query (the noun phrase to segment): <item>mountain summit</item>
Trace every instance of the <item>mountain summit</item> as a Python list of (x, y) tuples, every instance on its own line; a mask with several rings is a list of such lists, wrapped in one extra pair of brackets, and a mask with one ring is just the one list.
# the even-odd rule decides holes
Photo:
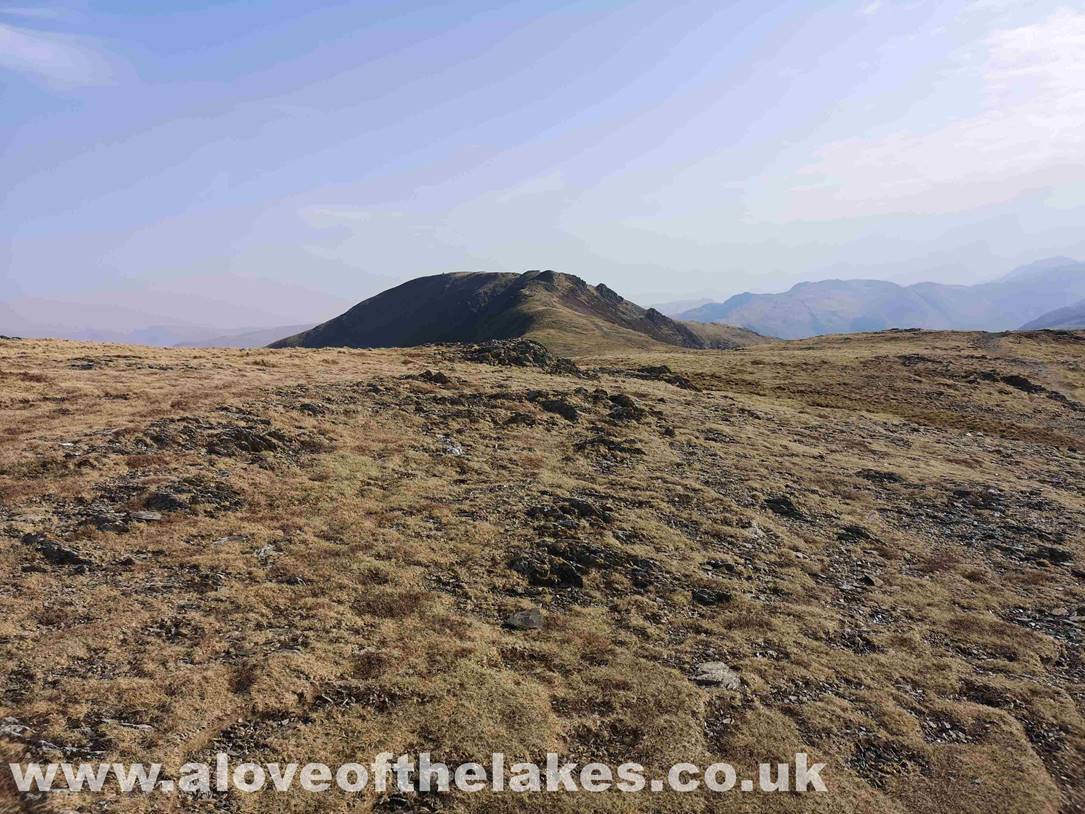
[(716, 347), (741, 344), (698, 334), (693, 327), (632, 303), (603, 284), (591, 286), (579, 277), (548, 270), (520, 274), (473, 272), (443, 274), (414, 279), (365, 300), (339, 316), (309, 330), (274, 342), (271, 348), (308, 347), (396, 347), (451, 342), (467, 342), (524, 337), (535, 339), (555, 351), (568, 354), (611, 348), (649, 348), (660, 344), (693, 348)]

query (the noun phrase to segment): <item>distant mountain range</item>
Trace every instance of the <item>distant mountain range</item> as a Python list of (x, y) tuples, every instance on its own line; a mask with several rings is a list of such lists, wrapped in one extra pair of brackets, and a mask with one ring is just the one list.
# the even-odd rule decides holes
[(246, 330), (239, 333), (229, 333), (202, 340), (177, 343), (178, 347), (207, 348), (223, 347), (228, 348), (262, 348), (282, 337), (304, 331), (311, 327), (311, 324), (298, 325)]
[(0, 335), (18, 336), (28, 338), (59, 338), (83, 341), (159, 346), (252, 348), (264, 346), (278, 338), (310, 327), (312, 323), (270, 327), (243, 326), (233, 329), (176, 322), (140, 325), (140, 320), (160, 318), (123, 307), (56, 302), (45, 300), (21, 300), (16, 303), (18, 310), (10, 304), (0, 303)]
[(1085, 299), (1073, 305), (1049, 312), (1022, 326), (1023, 330), (1060, 329), (1085, 329)]
[(874, 331), (892, 328), (913, 328), (999, 331), (1016, 329), (1052, 311), (1085, 298), (1085, 264), (1059, 256), (1021, 267), (997, 280), (972, 286), (923, 283), (905, 286), (878, 280), (833, 280), (799, 283), (783, 294), (739, 294), (723, 302), (705, 305), (680, 313), (680, 319), (732, 325), (776, 337), (792, 339), (824, 334)]
[(128, 327), (135, 316), (124, 309), (101, 307), (86, 307), (85, 312), (73, 318), (58, 307), (57, 313), (39, 317), (31, 311), (29, 316), (7, 304), (0, 303), (0, 334), (31, 338), (58, 338), (84, 341), (163, 346), (171, 346), (182, 342), (208, 339), (223, 333), (221, 329), (182, 324), (153, 324), (136, 327)]
[[(0, 298), (0, 334), (36, 338), (55, 338), (164, 346), (175, 345), (241, 347), (258, 346), (315, 324), (320, 316), (337, 313), (350, 301), (292, 284), (228, 274), (205, 274), (178, 281), (134, 281), (125, 285), (71, 293), (67, 299), (13, 293)], [(256, 335), (267, 329), (268, 337)]]
[(30, 322), (0, 303), (0, 335), (28, 338), (57, 338), (81, 341), (154, 346), (160, 347), (227, 348), (250, 348), (263, 347), (278, 338), (310, 327), (311, 323), (267, 328), (243, 327), (231, 332), (220, 328), (181, 324), (152, 325), (128, 330), (88, 327), (74, 327), (70, 325)]
[(656, 304), (653, 307), (665, 315), (675, 317), (681, 314), (699, 307), (713, 302), (712, 298), (702, 297), (701, 298), (687, 299), (672, 301)]
[(605, 285), (590, 286), (581, 278), (548, 270), (522, 273), (451, 273), (414, 279), (365, 300), (341, 315), (314, 328), (273, 343), (271, 347), (389, 347), (527, 337), (540, 342), (552, 350), (567, 354), (668, 345), (692, 348), (729, 347), (764, 340), (744, 330), (720, 331), (717, 326), (708, 326), (702, 334), (697, 326), (676, 321), (651, 308), (646, 310), (625, 299)]
[[(0, 335), (188, 347), (386, 347), (528, 336), (559, 352), (573, 354), (665, 345), (694, 348), (731, 348), (784, 338), (905, 328), (996, 331), (1049, 328), (1085, 328), (1085, 263), (1057, 256), (1019, 268), (994, 281), (970, 286), (923, 283), (905, 286), (881, 280), (829, 280), (801, 283), (780, 294), (738, 294), (719, 304), (688, 299), (645, 310), (602, 284), (591, 286), (577, 276), (550, 271), (515, 273), (464, 272), (421, 277), (391, 288), (312, 328), (312, 322), (265, 328), (253, 319), (261, 313), (253, 306), (201, 309), (206, 296), (164, 295), (156, 300), (162, 312), (152, 312), (122, 298), (117, 302), (64, 302), (24, 297), (0, 303)], [(183, 306), (187, 313), (206, 315), (212, 326), (186, 324), (169, 313)], [(319, 294), (301, 298), (302, 314), (311, 313)], [(240, 324), (229, 328), (232, 313)]]

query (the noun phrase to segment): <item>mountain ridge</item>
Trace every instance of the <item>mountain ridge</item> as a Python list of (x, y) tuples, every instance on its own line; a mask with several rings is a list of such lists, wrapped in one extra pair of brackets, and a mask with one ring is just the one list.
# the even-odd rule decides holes
[(950, 285), (928, 281), (904, 286), (886, 280), (826, 280), (798, 283), (786, 292), (771, 294), (740, 293), (721, 303), (714, 303), (679, 314), (678, 319), (729, 324), (789, 340), (824, 334), (864, 332), (896, 328), (921, 328), (937, 330), (1012, 330), (1048, 312), (1085, 297), (1085, 264), (1065, 258), (1050, 258), (1019, 268), (996, 280), (972, 285)]
[(1055, 329), (1068, 330), (1085, 329), (1085, 298), (1075, 304), (1048, 312), (1022, 326), (1020, 330), (1032, 330)]
[(533, 270), (519, 274), (508, 272), (456, 272), (415, 278), (358, 303), (344, 313), (309, 330), (275, 341), (268, 347), (395, 347), (529, 337), (558, 352), (573, 355), (588, 350), (675, 346), (689, 348), (732, 347), (742, 342), (698, 333), (694, 327), (667, 317), (653, 308), (643, 309), (602, 283), (592, 286), (579, 277), (550, 270)]

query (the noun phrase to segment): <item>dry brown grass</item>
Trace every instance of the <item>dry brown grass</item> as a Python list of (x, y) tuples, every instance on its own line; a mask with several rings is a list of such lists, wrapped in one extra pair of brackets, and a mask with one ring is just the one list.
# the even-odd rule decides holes
[[(50, 758), (49, 743), (81, 755), (183, 764), (227, 749), (255, 760), (348, 761), (384, 751), (427, 751), (451, 763), (497, 752), (536, 760), (553, 750), (580, 760), (637, 761), (657, 770), (677, 761), (731, 760), (743, 771), (801, 750), (828, 764), (829, 795), (451, 795), (438, 801), (444, 811), (1056, 812), (1085, 809), (1082, 635), (1085, 500), (1085, 340), (1083, 336), (897, 333), (765, 345), (732, 352), (613, 353), (581, 364), (606, 371), (595, 381), (464, 362), (456, 349), (282, 351), (160, 350), (46, 341), (0, 342), (0, 688), (0, 711), (31, 734), (0, 741), (0, 758)], [(42, 811), (354, 811), (389, 808), (389, 800), (297, 795), (48, 800)], [(94, 561), (86, 573), (47, 563), (22, 535), (45, 533)], [(695, 663), (725, 660), (744, 678), (739, 693), (698, 687), (688, 679)], [(548, 614), (543, 631), (513, 632), (500, 626), (507, 614), (535, 604)], [(664, 364), (693, 380), (700, 392), (637, 376), (641, 367)], [(649, 412), (637, 420), (615, 420), (607, 396), (623, 393)], [(546, 411), (533, 390), (564, 398), (581, 412), (575, 423)], [(604, 510), (600, 517), (561, 513), (570, 497)], [(998, 379), (1013, 373), (1047, 389), (1031, 395)], [(582, 585), (546, 580), (576, 562)], [(125, 511), (161, 510), (159, 522), (124, 521)], [(781, 495), (794, 501), (800, 520), (771, 507)], [(448, 385), (416, 379), (426, 369), (444, 371)], [(163, 491), (183, 499), (179, 507), (158, 509)], [(31, 807), (0, 782), (13, 810)], [(718, 605), (694, 601), (697, 589), (721, 596)]]

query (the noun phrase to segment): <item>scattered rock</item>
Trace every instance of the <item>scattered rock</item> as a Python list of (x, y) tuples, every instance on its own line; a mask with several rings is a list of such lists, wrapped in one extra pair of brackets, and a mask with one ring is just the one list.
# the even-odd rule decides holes
[(837, 539), (843, 542), (856, 543), (874, 540), (873, 536), (862, 526), (854, 525), (848, 525), (839, 530), (837, 534)]
[(464, 358), (471, 361), (494, 365), (529, 367), (539, 368), (549, 373), (571, 375), (583, 378), (588, 377), (572, 360), (554, 355), (540, 343), (525, 339), (496, 340), (469, 346), (464, 350)]
[(1001, 383), (1028, 394), (1036, 394), (1045, 392), (1046, 388), (1031, 381), (1025, 377), (1018, 374), (1001, 375), (993, 371), (987, 371), (980, 374), (981, 378), (987, 381), (997, 382)]
[(241, 427), (229, 427), (220, 431), (209, 443), (207, 449), (212, 454), (227, 456), (235, 454), (240, 451), (252, 453), (273, 452), (280, 450), (287, 440), (285, 436), (276, 430), (261, 432)]
[(907, 775), (914, 771), (925, 773), (929, 767), (927, 759), (906, 745), (882, 738), (863, 731), (856, 742), (848, 764), (855, 772), (872, 784), (875, 788), (884, 789), (894, 780)]
[(792, 500), (789, 496), (783, 495), (777, 495), (765, 499), (764, 504), (766, 508), (781, 516), (800, 521), (807, 521), (808, 517)]
[(537, 423), (534, 417), (527, 413), (517, 411), (513, 413), (504, 423), (504, 426), (515, 426), (519, 425), (526, 426), (532, 426)]
[(712, 559), (705, 561), (702, 565), (703, 569), (713, 572), (723, 571), (722, 572), (733, 575), (740, 572), (741, 568), (738, 564), (727, 560), (719, 559)]
[(82, 523), (88, 523), (99, 530), (120, 532), (128, 529), (129, 514), (119, 509), (96, 502), (86, 507), (77, 519)]
[(571, 497), (562, 499), (552, 506), (534, 506), (527, 509), (527, 514), (530, 518), (547, 520), (571, 527), (576, 526), (580, 520), (606, 525), (610, 524), (612, 517), (611, 509), (607, 506), (590, 502), (579, 498)]
[(209, 543), (215, 546), (225, 545), (228, 543), (244, 543), (247, 538), (248, 540), (248, 535), (244, 534), (228, 534), (224, 537), (219, 537), (218, 539), (214, 539)]
[(667, 589), (672, 585), (673, 579), (660, 564), (651, 558), (630, 554), (615, 546), (573, 539), (546, 539), (526, 553), (513, 557), (509, 563), (510, 568), (524, 576), (532, 586), (565, 590), (583, 588), (585, 574), (595, 569), (626, 577), (636, 590)]
[(161, 521), (163, 516), (160, 512), (152, 511), (138, 511), (131, 514), (132, 519), (142, 522), (156, 522)]
[(544, 617), (541, 608), (533, 608), (515, 612), (506, 619), (504, 623), (506, 627), (517, 630), (528, 630), (541, 629), (544, 624)]
[(144, 506), (148, 509), (161, 511), (165, 512), (183, 510), (188, 508), (188, 504), (186, 500), (174, 493), (165, 491), (160, 491), (151, 493), (144, 501)]
[(753, 539), (758, 540), (764, 539), (767, 536), (765, 532), (759, 525), (756, 520), (752, 520), (746, 530), (747, 536)]
[(656, 366), (643, 366), (628, 374), (638, 378), (661, 381), (683, 389), (697, 392), (701, 390), (690, 379), (671, 370), (668, 366), (660, 365)]
[(464, 455), (464, 448), (458, 443), (452, 439), (444, 436), (440, 436), (439, 440), (442, 446), (442, 450), (445, 454), (458, 457)]
[(692, 680), (697, 684), (717, 686), (725, 689), (736, 690), (741, 687), (741, 679), (738, 674), (723, 662), (705, 662), (696, 666)]
[(234, 408), (222, 407), (216, 411), (228, 415), (230, 420), (220, 422), (201, 417), (189, 416), (156, 420), (140, 433), (121, 429), (114, 433), (114, 441), (109, 447), (113, 452), (140, 453), (149, 449), (170, 450), (204, 450), (213, 455), (225, 457), (238, 457), (247, 454), (275, 453), (282, 454), (318, 451), (326, 443), (313, 435), (293, 434), (271, 427), (269, 420)]
[(992, 371), (987, 371), (980, 374), (980, 378), (984, 380), (1003, 384), (1030, 395), (1043, 395), (1077, 412), (1085, 412), (1085, 405), (1071, 399), (1064, 394), (1047, 388), (1034, 382), (1019, 374), (1012, 374), (1002, 375)]
[(579, 419), (579, 412), (575, 406), (563, 398), (544, 398), (536, 402), (540, 408), (548, 412), (559, 415), (569, 421), (576, 423)]
[(25, 534), (22, 539), (23, 543), (36, 549), (41, 556), (51, 564), (61, 566), (72, 566), (83, 573), (94, 564), (92, 560), (84, 556), (77, 551), (59, 542), (40, 534)]
[(582, 569), (574, 563), (550, 555), (544, 551), (537, 551), (515, 557), (508, 563), (511, 569), (525, 577), (532, 586), (561, 589), (583, 588), (583, 576)]
[(425, 381), (433, 384), (442, 385), (447, 385), (451, 383), (451, 378), (441, 371), (431, 370), (426, 370), (417, 376), (417, 380)]
[(888, 484), (904, 483), (904, 478), (898, 474), (893, 472), (870, 469), (862, 469), (855, 473), (857, 476), (875, 483)]
[(1037, 547), (1034, 551), (1034, 559), (1043, 559), (1055, 565), (1062, 565), (1067, 564), (1073, 561), (1073, 556), (1071, 552), (1065, 549), (1050, 545), (1043, 545)]
[(715, 606), (728, 603), (733, 600), (733, 595), (726, 591), (707, 588), (699, 588), (692, 591), (691, 596), (692, 600), (697, 604), (704, 606)]
[(615, 394), (608, 397), (613, 406), (609, 414), (610, 418), (616, 421), (640, 421), (647, 415), (647, 411), (641, 407), (630, 397), (624, 394)]
[(143, 732), (154, 732), (152, 725), (132, 723), (110, 718), (101, 718), (101, 723), (112, 725), (123, 728)]
[(31, 729), (27, 726), (18, 723), (16, 718), (6, 717), (0, 725), (0, 737), (22, 738), (31, 733)]

